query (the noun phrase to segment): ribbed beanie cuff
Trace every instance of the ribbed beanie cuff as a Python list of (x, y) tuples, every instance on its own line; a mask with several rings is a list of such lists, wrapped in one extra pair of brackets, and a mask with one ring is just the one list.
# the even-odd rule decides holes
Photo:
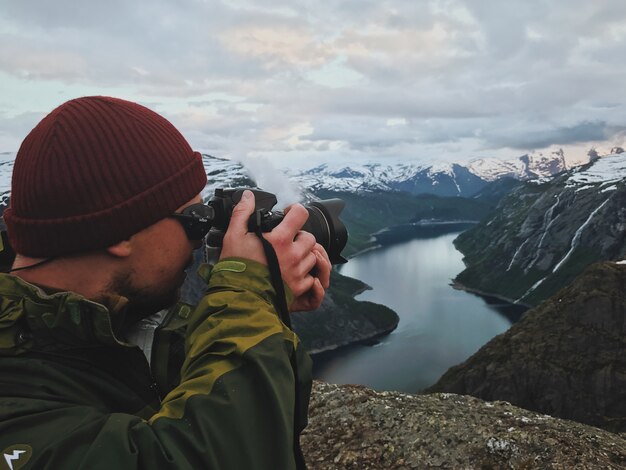
[(69, 101), (54, 110), (35, 127), (22, 143), (14, 164), (10, 207), (3, 213), (10, 241), (16, 252), (33, 257), (47, 257), (93, 250), (110, 246), (125, 239), (171, 214), (179, 207), (201, 192), (207, 180), (200, 154), (193, 151), (182, 135), (165, 118), (138, 104), (110, 97), (86, 97)]

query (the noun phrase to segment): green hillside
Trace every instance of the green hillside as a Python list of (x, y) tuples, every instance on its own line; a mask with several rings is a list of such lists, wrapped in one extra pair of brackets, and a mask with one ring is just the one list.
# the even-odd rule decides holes
[(417, 196), (402, 192), (377, 191), (357, 194), (353, 193), (323, 190), (315, 194), (322, 199), (339, 198), (346, 202), (346, 206), (341, 216), (349, 231), (349, 238), (347, 247), (343, 252), (344, 256), (350, 256), (374, 245), (371, 234), (387, 227), (430, 219), (441, 220), (480, 220), (487, 216), (492, 210), (492, 205), (473, 199), (458, 197), (440, 197), (426, 194)]

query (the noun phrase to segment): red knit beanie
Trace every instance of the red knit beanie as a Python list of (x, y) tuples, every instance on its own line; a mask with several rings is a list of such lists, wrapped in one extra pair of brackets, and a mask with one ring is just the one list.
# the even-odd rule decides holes
[(17, 154), (13, 170), (10, 206), (4, 213), (10, 242), (17, 253), (33, 257), (46, 257), (87, 251), (112, 246), (171, 214), (179, 207), (201, 192), (207, 181), (200, 154), (193, 151), (184, 138), (171, 123), (161, 116), (138, 104), (110, 97), (85, 97), (68, 101), (51, 112), (26, 137)]

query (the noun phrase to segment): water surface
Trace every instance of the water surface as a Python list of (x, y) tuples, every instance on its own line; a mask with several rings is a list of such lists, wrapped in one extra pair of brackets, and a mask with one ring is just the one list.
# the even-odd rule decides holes
[(459, 232), (426, 239), (415, 239), (369, 252), (352, 259), (342, 267), (341, 273), (364, 281), (374, 288), (358, 296), (357, 300), (367, 300), (387, 305), (398, 313), (400, 321), (397, 329), (374, 346), (353, 346), (314, 356), (314, 377), (328, 382), (342, 384), (353, 383), (366, 385), (375, 389), (415, 392), (432, 384), (450, 367), (464, 361), (494, 336), (507, 330), (513, 319), (518, 318), (523, 309), (513, 308), (509, 305), (452, 288), (449, 283), (464, 267), (461, 254), (454, 247), (452, 242)]

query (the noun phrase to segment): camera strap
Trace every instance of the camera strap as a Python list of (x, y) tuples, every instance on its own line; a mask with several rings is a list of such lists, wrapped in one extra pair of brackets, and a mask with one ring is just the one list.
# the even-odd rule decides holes
[(286, 298), (286, 294), (278, 260), (275, 251), (272, 246), (262, 235), (260, 230), (256, 233), (263, 245), (270, 273), (272, 285), (276, 293), (276, 306), (279, 316), (284, 324), (291, 329), (291, 323)]
[[(271, 244), (263, 237), (261, 228), (257, 226), (255, 233), (262, 242), (267, 261), (273, 287), (276, 293), (276, 307), (279, 317), (286, 326), (291, 329), (291, 324), (284, 286), (277, 256), (275, 251)], [(297, 470), (306, 470), (306, 463), (300, 445), (300, 432), (299, 425), (304, 422), (299, 406), (300, 400), (299, 379), (296, 355), (295, 350), (290, 357), (290, 361), (294, 375), (295, 390), (294, 425), (293, 447)]]

